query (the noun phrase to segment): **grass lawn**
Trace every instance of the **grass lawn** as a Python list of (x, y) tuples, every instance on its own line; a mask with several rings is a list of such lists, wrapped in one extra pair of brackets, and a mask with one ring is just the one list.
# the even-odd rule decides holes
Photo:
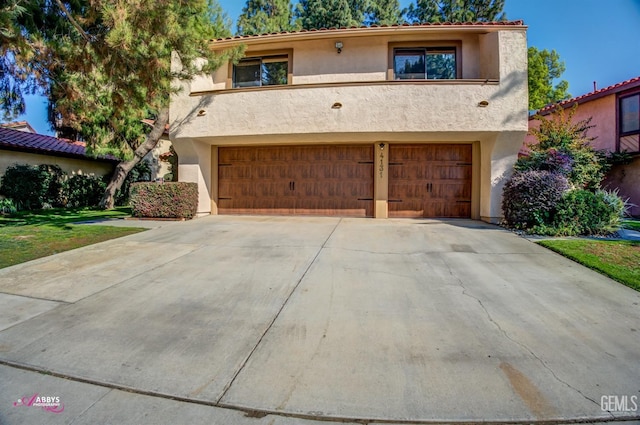
[(629, 241), (604, 241), (584, 239), (572, 239), (570, 240), (545, 240), (538, 243), (562, 255), (608, 276), (640, 292), (640, 243)]
[(5, 267), (76, 248), (124, 236), (146, 230), (139, 228), (128, 228), (108, 226), (89, 225), (75, 225), (70, 223), (82, 221), (89, 221), (104, 218), (122, 217), (129, 215), (129, 208), (121, 208), (109, 211), (82, 209), (56, 209), (28, 212), (23, 212), (10, 216), (0, 216), (0, 269)]

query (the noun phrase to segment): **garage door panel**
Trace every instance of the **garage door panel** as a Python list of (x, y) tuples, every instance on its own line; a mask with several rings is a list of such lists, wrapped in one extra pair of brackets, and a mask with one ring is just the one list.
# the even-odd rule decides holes
[(358, 216), (373, 216), (373, 150), (372, 146), (283, 146), (271, 147), (219, 148), (220, 163), (219, 170), (219, 213), (263, 214), (300, 214)]
[(265, 198), (255, 198), (248, 201), (243, 201), (241, 205), (231, 200), (219, 199), (219, 209), (229, 214), (255, 214), (255, 210), (263, 211), (264, 214), (289, 215), (294, 213), (294, 199), (270, 198), (263, 197)]
[(472, 172), (472, 152), (471, 145), (394, 145), (390, 145), (389, 190), (389, 216), (394, 217), (470, 217), (471, 184)]

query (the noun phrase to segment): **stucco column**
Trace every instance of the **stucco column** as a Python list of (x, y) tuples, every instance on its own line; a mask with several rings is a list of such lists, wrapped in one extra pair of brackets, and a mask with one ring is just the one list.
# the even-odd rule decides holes
[(198, 184), (198, 191), (199, 195), (197, 213), (198, 216), (209, 215), (212, 210), (211, 200), (212, 198), (211, 164), (212, 158), (210, 145), (197, 141), (189, 139), (178, 139), (172, 141), (175, 150), (178, 155), (179, 163), (178, 169), (179, 181), (184, 182), (194, 182)]
[(502, 202), (502, 193), (505, 182), (511, 175), (513, 171), (513, 166), (517, 158), (518, 152), (523, 143), (526, 132), (504, 132), (497, 135), (494, 140), (483, 142), (481, 148), (482, 165), (481, 170), (481, 220), (493, 223), (498, 223), (503, 219)]
[(375, 142), (374, 147), (374, 218), (388, 218), (388, 191), (389, 177), (388, 173), (389, 155), (389, 144), (385, 142)]

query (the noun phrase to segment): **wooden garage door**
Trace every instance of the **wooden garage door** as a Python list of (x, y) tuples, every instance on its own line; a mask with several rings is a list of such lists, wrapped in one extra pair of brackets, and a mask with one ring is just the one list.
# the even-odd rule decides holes
[(224, 214), (284, 214), (350, 216), (368, 217), (373, 215), (373, 146), (281, 146), (277, 147), (224, 147), (219, 149), (219, 206), (219, 213)]
[(432, 145), (390, 145), (389, 158), (389, 217), (471, 217), (472, 145), (454, 145), (434, 144)]

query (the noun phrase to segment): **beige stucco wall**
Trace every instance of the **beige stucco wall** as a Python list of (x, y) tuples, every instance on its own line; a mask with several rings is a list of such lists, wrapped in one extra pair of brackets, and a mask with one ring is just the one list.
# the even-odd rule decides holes
[(156, 147), (145, 156), (144, 159), (149, 162), (151, 169), (151, 180), (154, 181), (163, 178), (166, 174), (170, 172), (170, 165), (168, 162), (160, 160), (160, 155), (168, 152), (172, 144), (169, 139), (160, 139)]
[[(479, 184), (475, 185), (479, 215), (489, 221), (497, 221), (502, 215), (500, 206), (502, 183), (509, 173), (527, 131), (527, 78), (526, 29), (511, 28), (498, 31), (462, 32), (433, 32), (426, 30), (372, 37), (342, 35), (338, 37), (344, 44), (342, 54), (335, 51), (335, 37), (308, 40), (277, 38), (278, 42), (268, 43), (263, 39), (250, 43), (246, 52), (292, 49), (292, 85), (258, 89), (226, 90), (229, 67), (223, 67), (213, 76), (206, 76), (182, 85), (182, 93), (171, 97), (171, 138), (180, 160), (180, 180), (202, 182), (199, 212), (216, 211), (213, 187), (217, 184), (211, 159), (216, 146), (271, 144), (406, 143), (453, 142), (476, 143)], [(446, 81), (387, 81), (389, 42), (454, 40), (461, 43), (462, 80)], [(384, 190), (377, 181), (376, 216), (385, 215), (386, 203)], [(191, 96), (190, 92), (220, 89)], [(483, 101), (489, 103), (485, 108), (478, 105)]]
[[(444, 45), (461, 44), (462, 79), (497, 79), (499, 63), (497, 40), (499, 36), (497, 32), (488, 34), (478, 33), (473, 34), (444, 32), (436, 33), (424, 32), (419, 34), (405, 35), (401, 34), (365, 37), (353, 35), (338, 35), (306, 41), (284, 41), (267, 44), (261, 43), (248, 45), (245, 52), (246, 56), (272, 51), (276, 52), (293, 51), (291, 65), (293, 76), (292, 84), (296, 85), (328, 83), (386, 81), (389, 67), (389, 43), (423, 43), (427, 45)], [(231, 66), (222, 66), (212, 75), (199, 76), (189, 83), (188, 90), (192, 92), (227, 89), (231, 71)], [(344, 46), (341, 53), (337, 53), (335, 46), (336, 41), (342, 42)]]
[(179, 148), (174, 145), (179, 157), (178, 175), (181, 182), (194, 182), (198, 184), (199, 190), (199, 198), (197, 212), (197, 216), (207, 215), (211, 213), (212, 209), (212, 148), (209, 144), (194, 140), (183, 140), (178, 144)]
[(69, 175), (73, 175), (77, 174), (102, 176), (110, 173), (114, 170), (114, 165), (109, 163), (94, 161), (53, 156), (13, 151), (0, 150), (0, 176), (4, 175), (7, 168), (12, 165), (19, 164), (35, 165), (46, 164), (54, 164), (60, 166), (63, 171)]

